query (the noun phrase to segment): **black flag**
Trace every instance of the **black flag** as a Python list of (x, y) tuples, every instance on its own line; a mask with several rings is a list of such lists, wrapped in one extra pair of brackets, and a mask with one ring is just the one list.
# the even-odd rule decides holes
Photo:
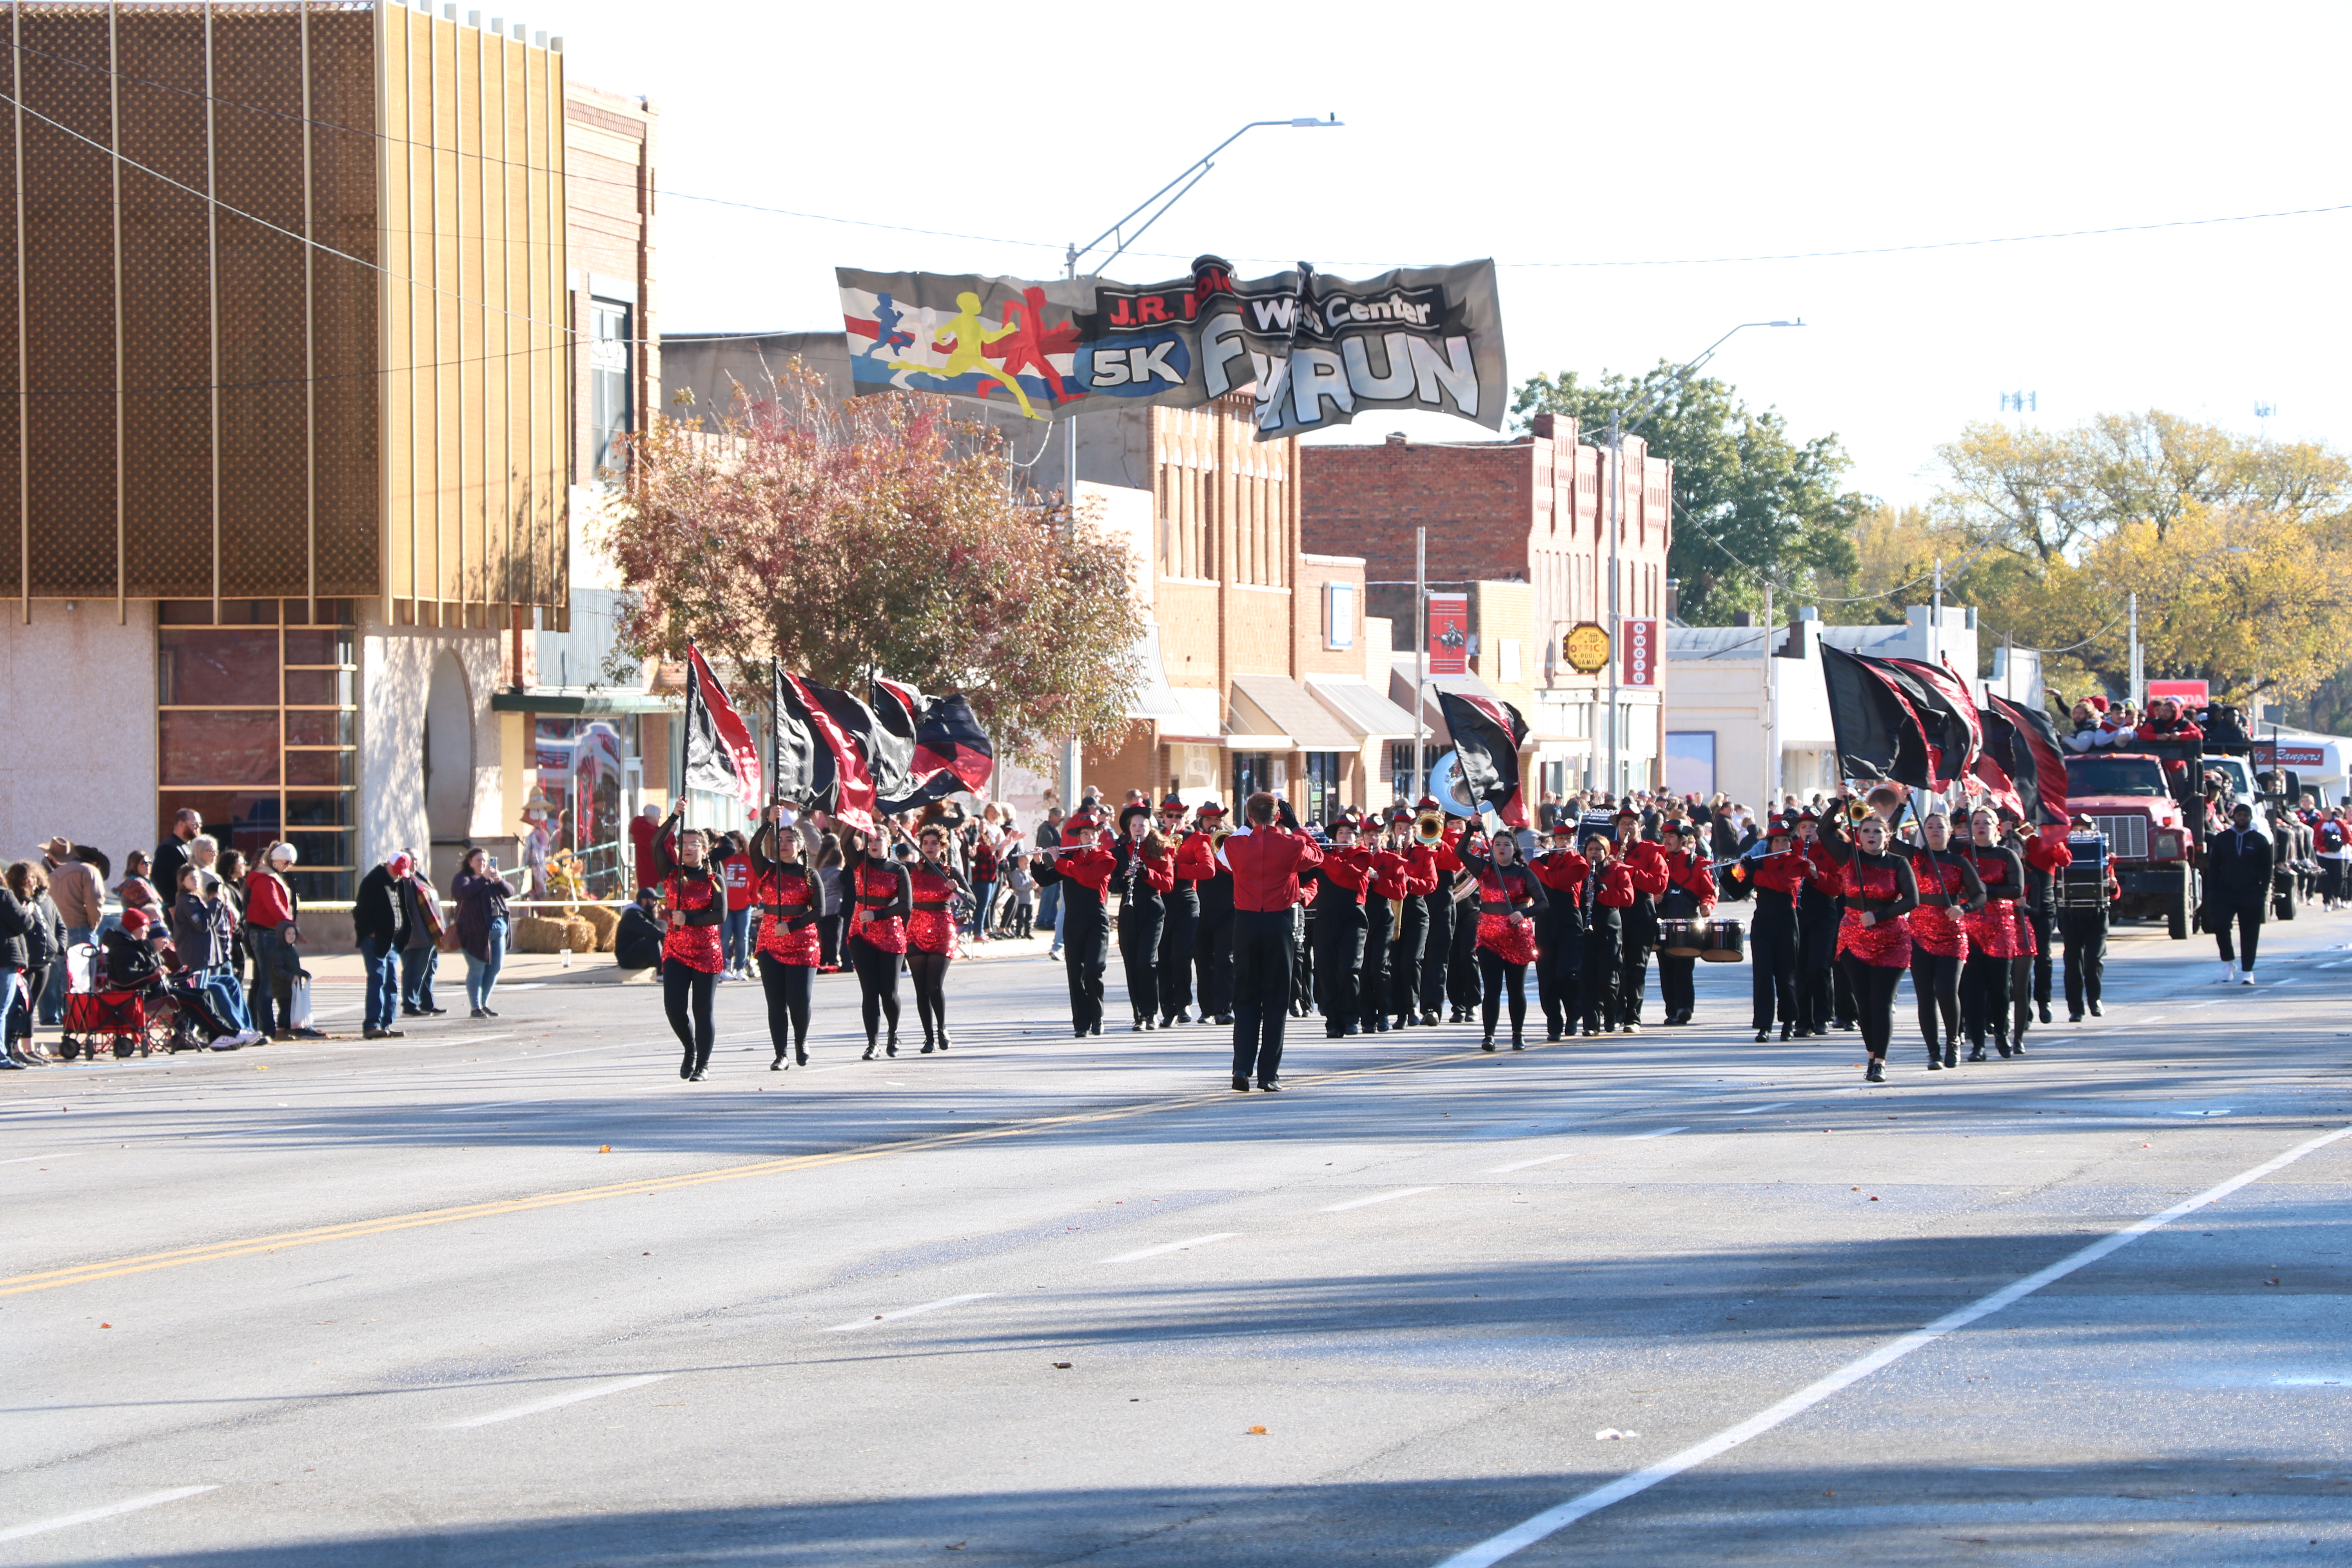
[(793, 802), (809, 809), (833, 809), (837, 791), (837, 776), (831, 750), (815, 731), (806, 710), (777, 662), (772, 661), (772, 769), (775, 799)]
[(1504, 823), (1516, 828), (1528, 826), (1522, 796), (1518, 750), (1528, 732), (1528, 726), (1517, 709), (1506, 701), (1440, 690), (1438, 697), (1443, 721), (1453, 740), (1463, 785), (1475, 803), (1492, 806)]
[(749, 813), (757, 814), (761, 805), (760, 763), (752, 736), (698, 647), (690, 643), (688, 651), (682, 771), (687, 788), (736, 797)]
[(2057, 731), (2049, 716), (2040, 710), (1994, 696), (1984, 714), (1987, 751), (1994, 754), (2014, 784), (2030, 820), (2039, 826), (2064, 826), (2070, 822), (2065, 766)]
[(1911, 679), (1904, 693), (1923, 726), (1930, 750), (1931, 771), (1939, 788), (1970, 775), (1983, 746), (1983, 719), (1967, 682), (1948, 668), (1920, 661), (1897, 658), (1880, 660), (1858, 657)]
[(1841, 778), (1898, 783), (1932, 790), (1927, 742), (1922, 726), (1906, 697), (1873, 662), (1823, 643), (1821, 653)]
[(877, 716), (888, 721), (881, 693), (886, 690), (919, 705), (919, 720), (916, 724), (909, 775), (915, 782), (909, 795), (882, 804), (891, 813), (918, 808), (961, 792), (984, 793), (993, 775), (993, 743), (978, 722), (966, 698), (958, 692), (923, 701), (912, 689), (887, 681), (877, 681)]

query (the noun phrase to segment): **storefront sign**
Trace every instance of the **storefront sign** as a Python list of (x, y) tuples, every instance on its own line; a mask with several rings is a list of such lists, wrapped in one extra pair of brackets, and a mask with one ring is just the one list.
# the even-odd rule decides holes
[(1656, 684), (1659, 621), (1654, 619), (1628, 619), (1621, 622), (1623, 637), (1623, 659), (1621, 684), (1629, 687), (1654, 688)]
[(2257, 768), (2323, 768), (2327, 761), (2324, 746), (2285, 743), (2258, 742), (2252, 747), (2252, 759)]
[(1606, 629), (1596, 622), (1587, 622), (1577, 625), (1562, 639), (1562, 658), (1571, 669), (1580, 674), (1593, 674), (1606, 668), (1612, 655), (1612, 641)]
[(2176, 680), (2150, 680), (2146, 683), (2146, 692), (2147, 700), (2170, 699), (2181, 703), (2200, 707), (2207, 705), (2210, 701), (2209, 682), (2200, 679), (2179, 679)]
[(1460, 676), (1468, 674), (1468, 595), (1465, 594), (1428, 594), (1426, 645), (1430, 675)]

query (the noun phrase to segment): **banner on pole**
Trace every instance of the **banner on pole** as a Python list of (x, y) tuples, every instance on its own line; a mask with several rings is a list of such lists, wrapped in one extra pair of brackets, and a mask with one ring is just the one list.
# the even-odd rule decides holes
[(1425, 637), (1428, 673), (1433, 676), (1461, 676), (1468, 673), (1468, 595), (1454, 593), (1427, 593), (1427, 621)]
[(836, 269), (852, 363), (852, 392), (919, 391), (1012, 406), (1024, 416), (1046, 421), (1124, 403), (1197, 407), (1233, 392), (1254, 388), (1258, 440), (1345, 426), (1361, 412), (1406, 409), (1449, 414), (1499, 431), (1509, 391), (1493, 262), (1397, 268), (1359, 280), (1325, 277), (1307, 264), (1261, 279), (1236, 279), (1229, 261), (1203, 255), (1188, 277), (1151, 285)]
[(1625, 687), (1652, 688), (1656, 687), (1659, 646), (1658, 621), (1654, 619), (1625, 619), (1621, 622), (1623, 651), (1623, 666), (1620, 683)]

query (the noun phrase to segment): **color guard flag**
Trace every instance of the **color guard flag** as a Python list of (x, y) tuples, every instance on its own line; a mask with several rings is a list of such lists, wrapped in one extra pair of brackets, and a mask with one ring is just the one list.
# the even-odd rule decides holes
[(1907, 698), (1875, 661), (1844, 652), (1824, 642), (1820, 647), (1840, 777), (1850, 780), (1898, 783), (1935, 790), (1926, 733)]
[(687, 679), (683, 774), (687, 787), (739, 798), (748, 812), (756, 814), (761, 806), (761, 779), (757, 750), (749, 730), (697, 647), (689, 643)]
[(842, 724), (836, 711), (850, 712), (854, 723), (870, 731), (872, 715), (855, 698), (788, 672), (782, 676), (788, 707), (807, 724), (831, 759), (835, 779), (834, 800), (826, 810), (860, 830), (872, 831), (877, 795), (863, 741)]
[(2027, 819), (2039, 826), (2070, 824), (2066, 770), (2057, 731), (2046, 712), (1993, 695), (1985, 716), (1988, 752), (1993, 752), (2016, 785)]
[(830, 750), (823, 743), (792, 690), (779, 663), (772, 660), (772, 719), (771, 777), (773, 798), (814, 809), (832, 809), (837, 787), (836, 773)]
[(1438, 697), (1443, 720), (1454, 745), (1462, 786), (1475, 803), (1491, 806), (1504, 823), (1512, 827), (1528, 826), (1522, 796), (1518, 752), (1528, 728), (1515, 706), (1502, 700), (1439, 690)]

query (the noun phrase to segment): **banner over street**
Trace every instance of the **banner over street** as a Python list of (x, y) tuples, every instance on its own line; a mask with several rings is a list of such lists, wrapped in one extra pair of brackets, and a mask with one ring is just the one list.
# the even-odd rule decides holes
[(1154, 285), (838, 270), (856, 395), (903, 389), (1013, 405), (1027, 418), (1052, 419), (1128, 402), (1193, 407), (1239, 390), (1254, 389), (1259, 440), (1344, 426), (1363, 411), (1405, 409), (1449, 414), (1499, 431), (1508, 387), (1493, 262), (1399, 268), (1358, 280), (1325, 277), (1307, 265), (1257, 279), (1235, 279), (1230, 263), (1204, 255), (1188, 278)]

